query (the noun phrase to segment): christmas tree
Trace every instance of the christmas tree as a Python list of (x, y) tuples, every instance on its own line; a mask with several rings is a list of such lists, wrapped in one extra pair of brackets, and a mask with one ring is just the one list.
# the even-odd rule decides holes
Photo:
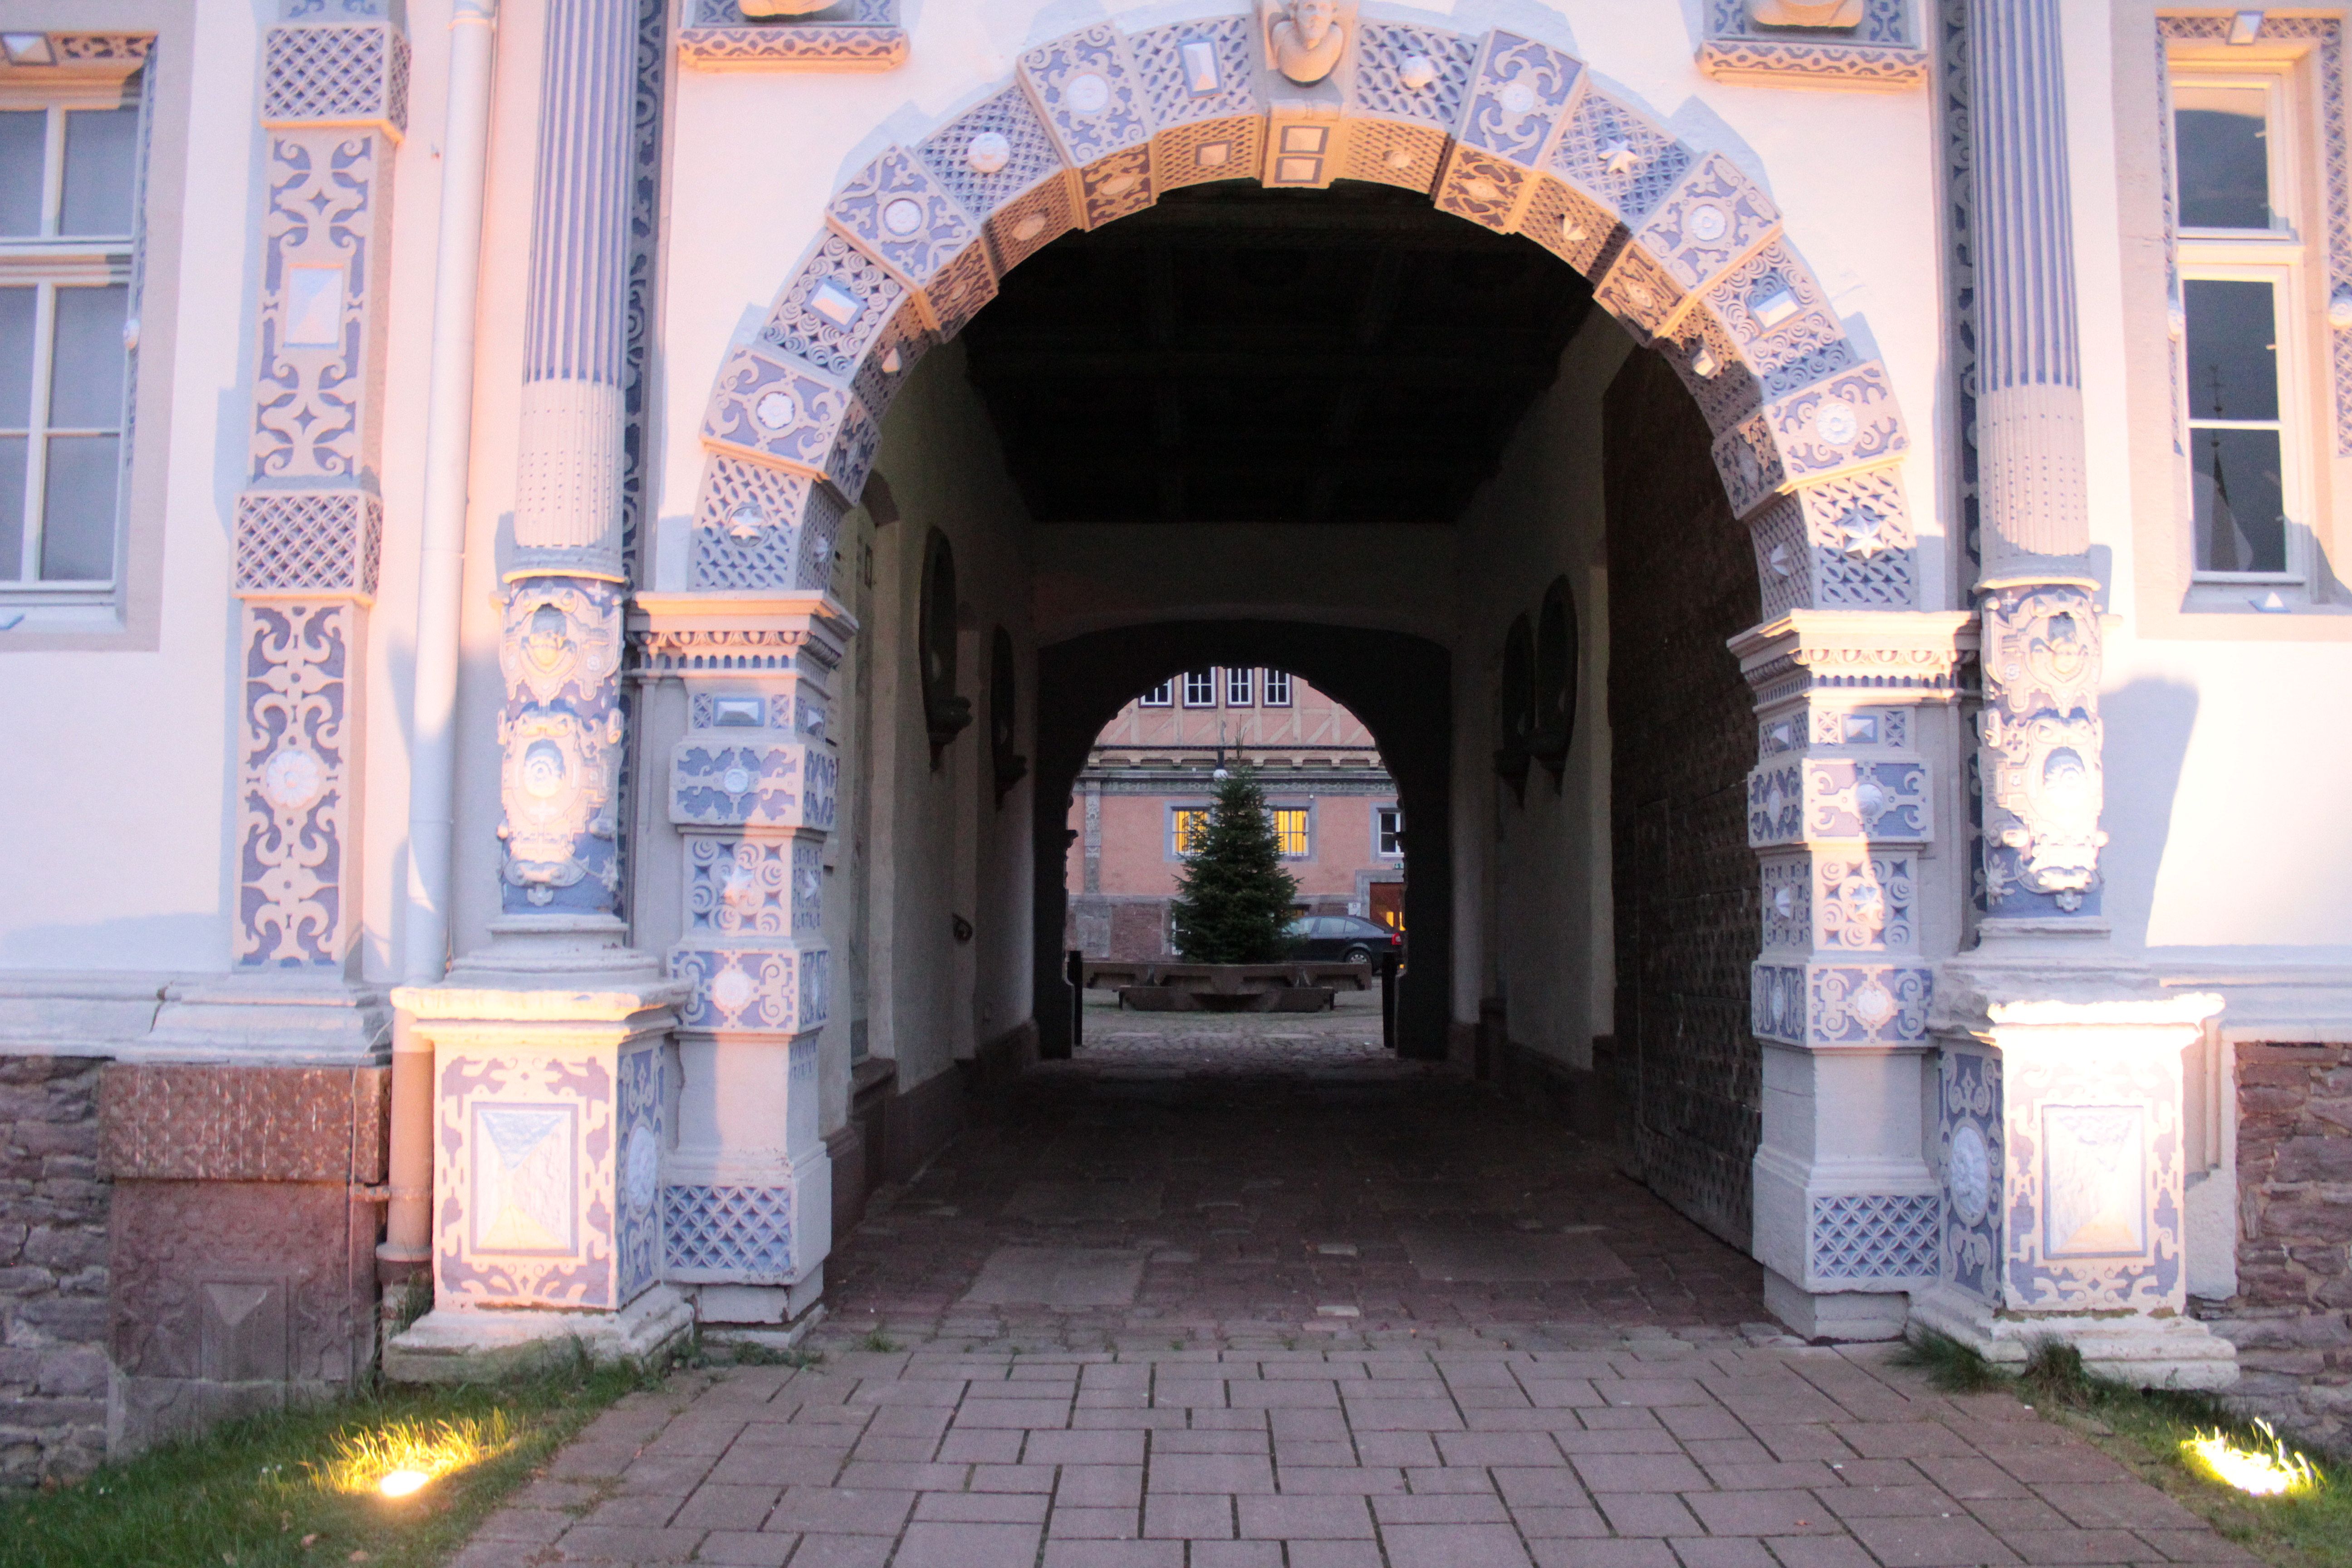
[(1237, 769), (1221, 779), (1206, 822), (1187, 852), (1171, 916), (1177, 950), (1188, 962), (1213, 963), (1273, 963), (1282, 959), (1297, 883), (1280, 867), (1280, 849), (1275, 826), (1260, 789), (1246, 770)]

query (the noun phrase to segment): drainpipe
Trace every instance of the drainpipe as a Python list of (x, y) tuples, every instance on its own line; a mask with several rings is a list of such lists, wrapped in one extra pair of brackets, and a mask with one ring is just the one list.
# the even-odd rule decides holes
[[(449, 943), (459, 643), (475, 367), (478, 288), (491, 114), (497, 0), (456, 0), (452, 18), (429, 386), (412, 722), (408, 896), (404, 917), (403, 980), (411, 984), (437, 984), (445, 976)], [(387, 1239), (377, 1249), (387, 1279), (420, 1276), (431, 1255), (433, 1058), (430, 1046), (415, 1043), (406, 1015), (397, 1015), (394, 1040)]]

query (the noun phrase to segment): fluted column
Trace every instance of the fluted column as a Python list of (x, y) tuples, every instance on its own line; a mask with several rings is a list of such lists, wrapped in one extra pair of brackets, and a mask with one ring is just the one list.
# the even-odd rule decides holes
[(500, 721), (504, 910), (509, 915), (613, 916), (620, 897), (615, 808), (622, 732), (619, 683), (624, 577), (621, 551), (625, 355), (635, 15), (629, 0), (551, 0), (547, 15), (512, 557), (508, 573), (500, 659), (508, 693)]
[(1979, 397), (1977, 401), (1984, 564), (1978, 589), (1982, 626), (1983, 911), (1990, 934), (2016, 921), (2034, 929), (2097, 929), (2103, 773), (2098, 702), (2102, 649), (2094, 577), (2089, 574), (2083, 416), (2062, 47), (2057, 0), (1970, 0)]

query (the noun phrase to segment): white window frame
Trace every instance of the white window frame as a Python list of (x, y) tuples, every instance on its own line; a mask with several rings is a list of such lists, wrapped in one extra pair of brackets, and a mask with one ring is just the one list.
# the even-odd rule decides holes
[(1242, 708), (1254, 706), (1257, 683), (1255, 668), (1247, 667), (1227, 668), (1223, 672), (1225, 706)]
[[(1203, 671), (1186, 671), (1181, 678), (1183, 706), (1189, 709), (1216, 708), (1218, 704), (1220, 672), (1214, 666)], [(1202, 694), (1196, 697), (1196, 689)]]
[[(2183, 327), (2174, 346), (2174, 374), (2180, 388), (2182, 455), (2179, 467), (2190, 535), (2187, 547), (2191, 606), (2242, 610), (2263, 605), (2263, 595), (2249, 589), (2278, 594), (2282, 605), (2308, 604), (2315, 571), (2314, 525), (2321, 511), (2319, 457), (2329, 399), (2317, 384), (2326, 364), (2318, 350), (2326, 331), (2320, 285), (2326, 260), (2317, 254), (2317, 169), (2309, 144), (2314, 110), (2301, 60), (2273, 57), (2239, 63), (2201, 56), (2169, 60), (2165, 134), (2175, 135), (2180, 99), (2200, 89), (2265, 89), (2272, 226), (2267, 230), (2179, 227), (2174, 237)], [(2207, 428), (2269, 428), (2269, 422), (2221, 421), (2201, 416), (2188, 367), (2187, 283), (2205, 280), (2268, 282), (2273, 289), (2282, 492), (2285, 521), (2284, 570), (2273, 572), (2222, 572), (2200, 566), (2195, 531), (2195, 438)], [(2171, 158), (2174, 180), (2181, 176), (2177, 142)]]
[[(131, 414), (136, 389), (136, 355), (125, 341), (121, 401), (111, 433), (52, 426), (47, 418), (52, 395), (57, 294), (60, 288), (120, 286), (127, 289), (126, 326), (139, 311), (135, 275), (143, 190), (144, 134), (134, 150), (131, 190), (127, 195), (133, 232), (123, 236), (61, 237), (57, 233), (64, 195), (66, 116), (71, 110), (142, 109), (143, 76), (129, 80), (14, 81), (0, 85), (0, 110), (46, 110), (41, 235), (0, 238), (0, 285), (37, 289), (27, 426), (19, 432), (27, 442), (22, 530), (16, 578), (0, 579), (0, 624), (26, 610), (111, 608), (118, 605), (128, 565), (126, 527), (133, 440)], [(109, 574), (105, 579), (44, 581), (38, 576), (45, 520), (47, 438), (81, 433), (114, 435), (119, 441)]]
[(1202, 815), (1204, 829), (1213, 803), (1204, 800), (1171, 802), (1168, 805), (1165, 847), (1165, 857), (1171, 860), (1182, 860), (1187, 853), (1181, 844), (1180, 830), (1185, 814), (1197, 812)]
[[(1391, 837), (1401, 837), (1404, 829), (1403, 814), (1400, 804), (1375, 804), (1372, 809), (1372, 847), (1375, 857), (1384, 860), (1402, 860), (1404, 851), (1401, 841), (1393, 849), (1385, 846)], [(1394, 816), (1396, 826), (1392, 830), (1384, 826), (1384, 818)]]
[(1265, 671), (1261, 693), (1261, 705), (1268, 707), (1288, 707), (1292, 705), (1293, 679), (1288, 672), (1268, 668)]
[(1138, 700), (1138, 706), (1143, 708), (1167, 708), (1174, 705), (1174, 681), (1172, 678), (1146, 691)]

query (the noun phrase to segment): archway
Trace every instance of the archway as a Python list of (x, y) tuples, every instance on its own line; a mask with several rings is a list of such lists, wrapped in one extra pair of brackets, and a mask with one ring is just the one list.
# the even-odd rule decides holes
[[(879, 440), (879, 419), (919, 357), (971, 322), (1011, 269), (1065, 232), (1101, 227), (1149, 206), (1173, 187), (1249, 174), (1265, 185), (1312, 188), (1351, 178), (1423, 192), (1442, 213), (1540, 245), (1590, 279), (1595, 300), (1671, 367), (1703, 417), (1729, 517), (1753, 537), (1762, 620), (1788, 639), (1790, 610), (1880, 611), (1870, 646), (1904, 640), (1882, 614), (1918, 609), (1914, 531), (1895, 464), (1909, 446), (1886, 372), (1851, 340), (1756, 180), (1730, 153), (1686, 146), (1553, 44), (1499, 29), (1476, 37), (1408, 22), (1363, 20), (1329, 78), (1301, 89), (1272, 75), (1244, 18), (1224, 16), (1128, 33), (1106, 22), (1026, 52), (1014, 79), (925, 138), (888, 147), (849, 177), (826, 205), (824, 227), (758, 331), (722, 366), (701, 430), (707, 462), (688, 555), (693, 587), (816, 585), (845, 512), (861, 496)], [(1749, 1032), (1808, 1073), (1827, 1072), (1818, 1044), (1924, 1050), (1928, 968), (1882, 905), (1841, 949), (1818, 952), (1820, 926), (1769, 928), (1753, 974)], [(1758, 1255), (1806, 1291), (1897, 1290), (1919, 1261), (1895, 1232), (1933, 1205), (1931, 1176), (1910, 1151), (1852, 1157), (1824, 1194), (1807, 1131), (1794, 1121), (1773, 1173), (1775, 1217), (1758, 1226)], [(1802, 677), (1757, 689), (1768, 711), (1748, 842), (1768, 862), (1755, 886), (1812, 885), (1807, 802), (1838, 775), (1873, 798), (1926, 788), (1927, 767), (1913, 754), (1814, 760), (1779, 752), (1909, 747), (1903, 704), (1944, 700), (1949, 689), (1903, 678), (1868, 715), (1818, 714), (1844, 727), (1818, 734)], [(1035, 1021), (1053, 1031), (1061, 898), (1056, 881), (1036, 887)], [(1092, 706), (1095, 724), (1137, 687), (1204, 656), (1304, 666), (1296, 657), (1235, 647), (1159, 653)], [(1417, 1052), (1438, 1050), (1458, 1004), (1431, 964), (1408, 1031)], [(1058, 805), (1072, 771), (1042, 738), (1038, 799)], [(1872, 1230), (1861, 1252), (1822, 1251), (1813, 1241), (1839, 1225)], [(1740, 651), (1756, 677), (1782, 655), (1759, 630)], [(1423, 900), (1441, 895), (1445, 880), (1425, 858), (1413, 879)], [(1874, 803), (1840, 837), (1877, 837)], [(1040, 838), (1059, 840), (1060, 817), (1038, 807)], [(1920, 626), (1915, 642), (1948, 645), (1946, 627)], [(1375, 704), (1321, 679), (1370, 720)]]
[(1050, 1058), (1069, 1052), (1067, 990), (1060, 970), (1066, 898), (1064, 838), (1070, 793), (1099, 730), (1136, 693), (1184, 670), (1217, 664), (1286, 668), (1339, 700), (1374, 732), (1412, 829), (1407, 844), (1406, 925), (1416, 933), (1412, 970), (1401, 984), (1399, 1049), (1410, 1058), (1444, 1057), (1452, 970), (1451, 742), (1453, 730), (1450, 658), (1444, 647), (1399, 633), (1271, 621), (1193, 621), (1154, 624), (1076, 637), (1040, 649), (1036, 787), (1034, 798), (1035, 860), (1034, 979), (1041, 1053)]

